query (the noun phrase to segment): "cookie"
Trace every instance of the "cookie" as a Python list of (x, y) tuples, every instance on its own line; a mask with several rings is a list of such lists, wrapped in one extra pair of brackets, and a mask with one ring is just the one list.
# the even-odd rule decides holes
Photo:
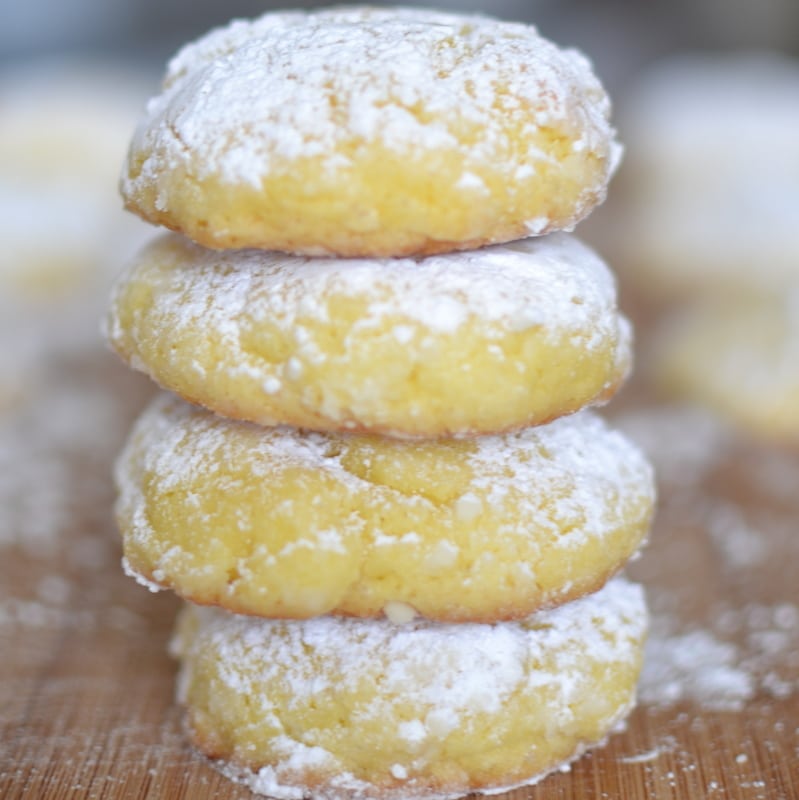
[(469, 792), (495, 792), (534, 782), (605, 738), (633, 706), (647, 622), (642, 589), (618, 577), (595, 595), (521, 621), (499, 625), (415, 623), (397, 626), (387, 621), (325, 617), (299, 622), (233, 616), (217, 610), (187, 607), (180, 620), (172, 648), (180, 660), (179, 699), (187, 708), (189, 734), (196, 747), (215, 760), (227, 775), (272, 798), (407, 800), (458, 797)]
[(650, 361), (650, 378), (666, 395), (706, 406), (749, 433), (779, 441), (788, 441), (799, 444), (799, 287), (787, 288), (781, 296), (751, 294), (747, 297), (709, 300), (695, 304), (674, 314), (663, 324), (656, 337)]
[(709, 295), (736, 290), (744, 292), (766, 288), (776, 291), (785, 284), (799, 281), (799, 136), (799, 61), (774, 54), (702, 55), (667, 58), (644, 74), (621, 108), (621, 122), (628, 151), (612, 200), (595, 229), (597, 240), (625, 278), (650, 295), (689, 297), (699, 291)]
[(29, 302), (32, 314), (37, 304), (51, 304), (47, 316), (64, 301), (89, 294), (106, 296), (111, 275), (117, 267), (144, 242), (144, 224), (122, 211), (114, 186), (138, 105), (144, 96), (144, 79), (135, 71), (108, 60), (74, 60), (59, 58), (22, 66), (4, 67), (0, 79), (0, 237), (0, 299), (8, 299), (11, 306)]
[(139, 420), (117, 465), (118, 516), (128, 571), (155, 588), (169, 588), (193, 602), (219, 605), (231, 611), (271, 617), (304, 618), (327, 613), (398, 618), (418, 614), (434, 619), (484, 621), (523, 617), (540, 608), (562, 603), (598, 588), (638, 549), (649, 528), (654, 493), (651, 468), (637, 449), (590, 411), (513, 434), (467, 440), (411, 442), (374, 436), (325, 434), (231, 422), (163, 394)]
[(127, 207), (149, 221), (176, 230), (211, 248), (256, 247), (309, 255), (396, 256), (466, 249), (572, 227), (602, 200), (620, 152), (609, 122), (609, 100), (584, 56), (558, 48), (527, 25), (427, 10), (350, 7), (265, 14), (254, 21), (236, 21), (181, 49), (168, 66), (162, 94), (152, 99), (132, 141), (121, 185)]
[(563, 234), (468, 252), (413, 259), (354, 260), (306, 258), (256, 250), (219, 252), (203, 248), (173, 233), (160, 238), (143, 251), (116, 287), (107, 324), (108, 337), (115, 350), (132, 366), (148, 373), (163, 387), (229, 418), (323, 430), (361, 430), (411, 438), (493, 433), (544, 422), (611, 397), (626, 375), (630, 365), (630, 327), (617, 310), (614, 278), (602, 261), (574, 238)]

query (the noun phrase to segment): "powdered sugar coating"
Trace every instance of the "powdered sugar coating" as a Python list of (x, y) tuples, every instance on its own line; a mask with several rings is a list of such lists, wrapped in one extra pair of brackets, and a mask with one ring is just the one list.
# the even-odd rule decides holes
[(328, 613), (408, 619), (417, 613), (433, 619), (481, 621), (523, 617), (540, 608), (565, 602), (600, 587), (638, 549), (648, 530), (654, 497), (652, 471), (638, 449), (589, 411), (516, 433), (464, 441), (406, 442), (371, 436), (321, 434), (285, 428), (266, 429), (225, 420), (164, 395), (141, 417), (117, 466), (118, 516), (130, 569), (194, 601), (219, 604), (230, 610), (271, 617), (306, 617)]
[[(573, 237), (560, 235), (421, 259), (311, 259), (255, 250), (220, 252), (204, 249), (177, 235), (167, 235), (144, 251), (118, 285), (108, 322), (109, 340), (121, 355), (169, 389), (225, 415), (266, 424), (283, 423), (319, 429), (370, 428), (397, 435), (490, 432), (544, 421), (610, 394), (626, 375), (630, 359), (630, 329), (617, 309), (614, 277), (598, 256)], [(474, 391), (476, 377), (493, 386), (492, 397)]]
[[(494, 625), (443, 625), (418, 621), (402, 627), (379, 621), (321, 618), (295, 623), (230, 616), (215, 610), (192, 608), (186, 611), (173, 647), (183, 662), (178, 699), (189, 706), (193, 721), (208, 724), (201, 686), (213, 674), (226, 698), (247, 697), (252, 713), (243, 723), (232, 752), (223, 753), (235, 763), (255, 768), (248, 785), (278, 798), (302, 797), (303, 788), (317, 798), (451, 796), (470, 790), (490, 790), (521, 781), (532, 782), (593, 742), (603, 738), (631, 707), (647, 621), (641, 588), (618, 578), (594, 595), (518, 623)], [(469, 763), (454, 781), (442, 766), (466, 756), (481, 762), (480, 753), (504, 747), (523, 761), (505, 765), (504, 775), (469, 774)], [(339, 734), (298, 724), (305, 710), (324, 709), (334, 696), (338, 699), (333, 724)], [(365, 765), (348, 762), (348, 747), (369, 741), (372, 760)], [(210, 712), (225, 738), (229, 723), (218, 710)], [(255, 749), (247, 749), (253, 726), (265, 731)], [(562, 746), (565, 732), (569, 748), (551, 761), (550, 743)], [(383, 731), (377, 742), (367, 737), (376, 724)], [(533, 719), (523, 716), (532, 701), (538, 707)], [(463, 754), (463, 734), (473, 742)]]
[[(202, 220), (186, 219), (206, 204), (197, 199), (213, 181), (215, 200), (239, 208), (228, 191), (235, 185), (270, 194), (264, 181), (293, 174), (294, 165), (311, 159), (325, 195), (338, 183), (350, 185), (377, 148), (406, 160), (411, 172), (420, 153), (444, 154), (424, 167), (427, 183), (441, 181), (473, 200), (490, 197), (501, 179), (510, 211), (520, 187), (574, 156), (581, 165), (572, 176), (570, 165), (563, 174), (576, 185), (565, 208), (551, 209), (559, 219), (549, 219), (546, 206), (521, 205), (510, 213), (518, 236), (571, 226), (604, 196), (605, 184), (620, 155), (609, 120), (610, 104), (588, 61), (576, 51), (562, 50), (538, 35), (534, 27), (486, 18), (405, 8), (352, 7), (266, 14), (252, 21), (236, 21), (183, 48), (169, 64), (161, 95), (152, 99), (134, 138), (122, 189), (131, 206), (211, 247), (260, 246), (314, 254), (336, 252), (323, 241), (298, 241), (294, 249), (245, 238), (232, 228), (250, 223), (227, 214), (230, 230), (208, 227), (210, 207)], [(386, 187), (373, 186), (352, 209), (352, 235), (390, 225), (381, 197)], [(183, 187), (172, 184), (172, 174), (193, 185), (194, 200), (184, 208)], [(491, 241), (490, 231), (463, 230), (464, 239)], [(315, 215), (310, 203), (317, 187), (308, 180), (304, 213)], [(284, 213), (279, 196), (256, 208)], [(432, 251), (415, 249), (401, 239), (403, 249), (384, 255)], [(424, 234), (445, 242), (449, 234), (443, 229)], [(510, 225), (501, 212), (493, 223), (503, 229)], [(547, 191), (552, 197), (560, 190), (546, 179)], [(411, 204), (422, 200), (415, 190), (408, 197)], [(455, 153), (457, 168), (443, 165)], [(248, 202), (245, 217), (255, 207)], [(560, 144), (551, 146), (550, 133)]]
[[(515, 107), (504, 109), (511, 114), (525, 103), (536, 109), (538, 123), (545, 126), (574, 112), (576, 84), (596, 102), (581, 109), (587, 118), (584, 147), (598, 150), (608, 139), (609, 103), (585, 58), (575, 51), (564, 51), (539, 36), (533, 27), (484, 18), (410, 9), (347, 8), (269, 14), (252, 21), (236, 21), (183, 48), (170, 63), (164, 82), (165, 94), (150, 101), (148, 116), (162, 120), (161, 133), (174, 132), (176, 159), (185, 148), (202, 150), (207, 159), (203, 169), (221, 173), (226, 181), (258, 183), (274, 159), (323, 154), (326, 168), (336, 171), (337, 145), (355, 135), (367, 141), (378, 138), (390, 148), (403, 151), (455, 141), (445, 124), (417, 119), (408, 109), (421, 104), (430, 115), (445, 112), (488, 128), (483, 137), (473, 142), (469, 157), (479, 161), (511, 158), (500, 127), (492, 128), (498, 85), (510, 85), (508, 93), (517, 98)], [(344, 109), (328, 108), (332, 90), (346, 90), (350, 104)], [(202, 101), (183, 100), (190, 86)], [(235, 135), (235, 146), (224, 146), (227, 134)], [(479, 51), (479, 58), (463, 59)], [(183, 101), (173, 107), (173, 96)]]

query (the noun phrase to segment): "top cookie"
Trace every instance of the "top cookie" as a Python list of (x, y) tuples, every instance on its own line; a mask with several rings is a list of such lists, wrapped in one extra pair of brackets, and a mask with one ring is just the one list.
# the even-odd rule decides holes
[(609, 100), (582, 54), (558, 49), (529, 26), (484, 18), (419, 10), (356, 7), (266, 14), (253, 21), (236, 21), (183, 48), (170, 63), (161, 94), (152, 100), (132, 142), (121, 187), (128, 207), (148, 220), (182, 232), (211, 248), (258, 247), (308, 255), (394, 256), (464, 249), (572, 227), (601, 200), (620, 152), (609, 119)]

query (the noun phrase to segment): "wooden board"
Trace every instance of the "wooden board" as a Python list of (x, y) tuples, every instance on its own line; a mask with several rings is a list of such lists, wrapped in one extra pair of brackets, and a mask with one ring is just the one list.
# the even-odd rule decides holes
[[(229, 800), (252, 797), (249, 791), (224, 779), (186, 745), (173, 695), (175, 665), (165, 652), (178, 602), (168, 594), (152, 595), (122, 574), (111, 512), (110, 464), (125, 429), (149, 389), (100, 355), (48, 378), (48, 389), (24, 412), (18, 407), (2, 411), (0, 504), (0, 649), (0, 797), (11, 800), (178, 798)], [(642, 683), (642, 701), (624, 731), (574, 764), (569, 772), (553, 774), (537, 785), (507, 794), (516, 800), (678, 798), (729, 798), (733, 800), (789, 800), (799, 797), (799, 498), (799, 454), (721, 433), (706, 420), (629, 395), (614, 405), (621, 424), (648, 441), (662, 470), (661, 507), (649, 548), (630, 570), (648, 586), (655, 626), (648, 676)], [(54, 434), (41, 433), (51, 405), (66, 416)], [(69, 392), (87, 402), (83, 410), (61, 408)], [(70, 413), (86, 428), (76, 435)]]

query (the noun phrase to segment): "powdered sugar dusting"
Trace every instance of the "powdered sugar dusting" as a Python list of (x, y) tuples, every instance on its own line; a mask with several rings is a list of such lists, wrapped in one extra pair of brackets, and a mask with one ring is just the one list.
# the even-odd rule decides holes
[[(385, 147), (405, 154), (424, 147), (460, 147), (466, 164), (490, 160), (516, 170), (518, 156), (505, 128), (509, 118), (529, 127), (554, 125), (570, 118), (584, 127), (583, 145), (603, 149), (612, 135), (608, 122), (609, 102), (585, 58), (576, 52), (560, 50), (528, 26), (483, 18), (411, 9), (382, 9), (365, 7), (267, 14), (252, 21), (236, 21), (183, 48), (169, 65), (162, 95), (153, 99), (133, 147), (141, 152), (151, 147), (158, 155), (146, 159), (138, 181), (153, 181), (165, 167), (194, 162), (193, 169), (222, 176), (223, 180), (257, 185), (277, 160), (321, 156), (324, 169), (334, 171), (348, 160), (341, 143), (378, 141)], [(461, 131), (479, 125), (482, 135), (463, 139)]]
[[(300, 356), (314, 362), (326, 357), (307, 329), (320, 324), (336, 326), (336, 314), (330, 298), (346, 298), (366, 304), (350, 335), (378, 327), (387, 318), (396, 318), (398, 336), (407, 339), (420, 325), (431, 334), (452, 334), (469, 322), (477, 321), (492, 326), (487, 335), (498, 340), (503, 333), (539, 328), (555, 339), (574, 336), (588, 350), (619, 340), (620, 351), (627, 345), (616, 306), (615, 280), (598, 256), (572, 236), (559, 235), (489, 247), (477, 251), (445, 254), (421, 259), (313, 259), (255, 250), (216, 252), (199, 247), (174, 234), (157, 239), (134, 263), (131, 274), (122, 278), (117, 292), (123, 292), (128, 281), (151, 264), (162, 262), (171, 265), (159, 279), (159, 291), (152, 296), (153, 314), (163, 321), (164, 334), (183, 336), (196, 326), (221, 332), (231, 362), (242, 366), (250, 360), (240, 341), (244, 320), (269, 320), (295, 332), (296, 343), (295, 370)], [(112, 310), (108, 332), (113, 342), (124, 335)]]
[[(655, 493), (653, 472), (643, 455), (625, 436), (608, 428), (602, 419), (589, 410), (511, 435), (505, 440), (501, 437), (480, 437), (477, 455), (471, 458), (476, 473), (475, 486), (487, 492), (489, 505), (501, 504), (509, 492), (513, 493), (513, 502), (523, 509), (537, 492), (530, 488), (546, 486), (543, 497), (555, 498), (555, 520), (581, 520), (576, 526), (565, 522), (562, 527), (570, 532), (563, 535), (575, 547), (584, 542), (586, 537), (599, 535), (612, 527), (610, 520), (624, 517), (622, 509), (631, 496), (648, 497), (653, 503)], [(502, 472), (510, 479), (503, 481), (497, 477)], [(568, 484), (570, 491), (563, 491)]]
[[(32, 556), (54, 556), (64, 549), (64, 538), (80, 518), (88, 528), (94, 520), (106, 518), (111, 489), (107, 474), (133, 412), (148, 390), (126, 374), (99, 349), (88, 348), (85, 354), (59, 352), (59, 364), (40, 355), (28, 385), (23, 385), (21, 402), (0, 413), (0, 548), (17, 547)], [(118, 394), (121, 388), (126, 392), (129, 401), (121, 401)], [(109, 547), (98, 540), (97, 547), (104, 552)]]
[(653, 610), (652, 623), (640, 688), (640, 699), (655, 708), (692, 707), (702, 712), (743, 712), (757, 704), (794, 696), (799, 690), (799, 598), (791, 571), (780, 565), (794, 563), (799, 555), (796, 538), (798, 453), (742, 436), (710, 412), (685, 406), (643, 407), (618, 417), (617, 423), (640, 443), (654, 462), (660, 476), (661, 501), (649, 547), (630, 571), (647, 583)]
[[(599, 483), (608, 484), (614, 497), (621, 499), (631, 491), (652, 495), (652, 470), (637, 448), (622, 435), (613, 431), (593, 412), (584, 411), (551, 423), (500, 436), (484, 436), (475, 440), (476, 450), (463, 454), (474, 473), (474, 488), (492, 491), (488, 502), (499, 503), (508, 492), (526, 493), (534, 483), (560, 482), (557, 476), (567, 476), (577, 482), (583, 475), (588, 493)], [(368, 446), (369, 439), (283, 428), (263, 429), (263, 435), (253, 436), (256, 426), (222, 419), (164, 394), (156, 400), (137, 423), (132, 436), (147, 455), (146, 470), (157, 475), (165, 490), (175, 487), (197, 470), (216, 474), (215, 462), (237, 455), (236, 443), (246, 444), (246, 454), (253, 459), (254, 474), (268, 475), (274, 463), (282, 467), (300, 465), (329, 473), (346, 484), (355, 485), (364, 480), (345, 469), (336, 445), (347, 446), (347, 441), (360, 441), (360, 446)], [(463, 506), (475, 500), (467, 490), (456, 504), (459, 517), (463, 518)], [(399, 452), (415, 448), (413, 443), (395, 439), (389, 444)], [(130, 478), (121, 466), (119, 481), (124, 486)]]

